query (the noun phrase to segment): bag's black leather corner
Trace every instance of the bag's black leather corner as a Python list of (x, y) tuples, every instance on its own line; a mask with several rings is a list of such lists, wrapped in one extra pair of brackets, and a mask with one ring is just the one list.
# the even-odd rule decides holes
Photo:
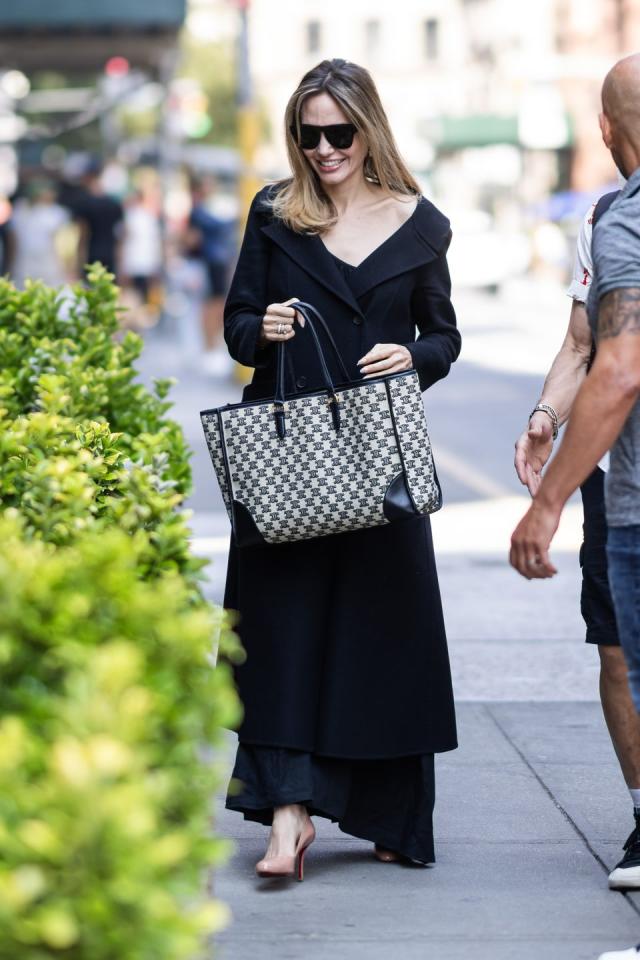
[(234, 500), (232, 505), (233, 511), (233, 531), (235, 540), (238, 547), (261, 545), (265, 545), (266, 542), (259, 530), (251, 514), (245, 505), (241, 501)]
[(407, 485), (404, 471), (401, 471), (393, 480), (390, 484), (386, 492), (383, 504), (383, 511), (386, 518), (390, 522), (408, 517), (416, 516), (417, 512), (412, 501)]

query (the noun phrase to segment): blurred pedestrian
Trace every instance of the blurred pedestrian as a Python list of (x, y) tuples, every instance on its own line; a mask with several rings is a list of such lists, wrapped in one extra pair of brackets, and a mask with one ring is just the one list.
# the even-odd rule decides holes
[[(587, 627), (586, 641), (598, 645), (600, 664), (600, 695), (604, 714), (614, 747), (632, 800), (635, 825), (624, 846), (624, 855), (608, 877), (611, 889), (640, 889), (640, 720), (634, 708), (609, 585), (606, 552), (607, 530), (604, 496), (604, 482), (609, 463), (607, 453), (581, 487), (584, 513), (584, 541), (580, 553), (582, 580), (581, 611)], [(568, 419), (578, 391), (583, 382), (592, 358), (593, 340), (585, 306), (593, 275), (591, 247), (593, 228), (618, 195), (618, 191), (605, 195), (589, 209), (583, 221), (578, 239), (573, 276), (569, 291), (572, 302), (568, 329), (562, 347), (555, 358), (545, 381), (541, 397), (530, 417), (528, 426), (516, 444), (515, 466), (520, 480), (535, 497), (541, 482), (541, 473), (551, 454), (558, 427)]]
[(194, 239), (188, 228), (174, 236), (169, 244), (167, 263), (168, 292), (166, 304), (168, 313), (173, 317), (179, 346), (179, 359), (183, 367), (190, 370), (200, 367), (203, 349), (202, 317), (208, 290), (208, 280), (205, 267), (201, 260), (191, 255)]
[(133, 288), (137, 298), (136, 313), (139, 315), (150, 308), (150, 295), (154, 284), (158, 284), (162, 268), (162, 236), (159, 215), (140, 190), (135, 190), (125, 201), (120, 264), (120, 279), (123, 286)]
[(8, 274), (14, 255), (14, 237), (11, 231), (10, 220), (12, 213), (12, 205), (8, 198), (0, 195), (0, 275), (4, 276)]
[[(248, 657), (236, 674), (245, 711), (233, 777), (243, 785), (227, 797), (228, 807), (272, 828), (267, 851), (255, 869), (263, 877), (292, 876), (314, 835), (311, 814), (335, 820), (345, 832), (373, 842), (379, 860), (433, 862), (434, 753), (456, 748), (455, 716), (445, 632), (428, 516), (361, 531), (265, 547), (231, 547), (225, 605), (239, 611), (239, 632)], [(416, 368), (423, 390), (447, 374), (461, 347), (451, 297), (446, 255), (451, 236), (449, 221), (423, 196), (399, 154), (373, 80), (365, 69), (344, 60), (324, 61), (306, 75), (288, 102), (285, 127), (292, 177), (258, 193), (252, 205), (238, 263), (225, 309), (225, 335), (233, 358), (257, 369), (244, 394), (245, 401), (274, 396), (277, 345), (287, 342), (288, 388), (293, 394), (323, 387), (312, 345), (297, 333), (292, 297), (309, 302), (323, 313), (353, 381)], [(333, 377), (340, 383), (339, 365), (331, 358)]]
[(119, 201), (105, 191), (102, 182), (102, 165), (93, 159), (87, 166), (78, 184), (64, 184), (59, 195), (61, 202), (70, 209), (73, 217), (80, 225), (80, 237), (78, 249), (79, 274), (83, 277), (85, 265), (100, 262), (110, 273), (117, 274), (118, 251), (123, 217), (123, 208)]
[(235, 233), (235, 223), (218, 216), (214, 210), (215, 184), (211, 178), (202, 177), (191, 180), (191, 198), (192, 206), (188, 224), (191, 238), (191, 253), (202, 260), (207, 274), (208, 286), (202, 320), (205, 352), (201, 360), (205, 371), (218, 376), (223, 376), (231, 371), (232, 365), (224, 345), (223, 332), (223, 321), (224, 305), (229, 286), (231, 263), (234, 253), (233, 237)]
[[(563, 441), (539, 486), (534, 501), (512, 536), (511, 563), (526, 578), (547, 578), (556, 573), (548, 552), (566, 500), (592, 473), (600, 459), (611, 449), (611, 465), (607, 474), (605, 492), (608, 531), (607, 548), (609, 576), (620, 638), (629, 670), (630, 690), (637, 712), (640, 708), (640, 541), (640, 301), (640, 54), (620, 60), (605, 77), (602, 93), (601, 127), (604, 141), (627, 183), (593, 233), (593, 277), (587, 301), (588, 318), (597, 349), (592, 368), (577, 394)], [(607, 959), (640, 954), (640, 947), (629, 951), (604, 954)]]
[(48, 285), (56, 287), (64, 284), (67, 279), (64, 264), (58, 246), (60, 233), (69, 221), (69, 214), (56, 200), (55, 186), (45, 179), (35, 179), (26, 186), (23, 195), (15, 202), (9, 226), (12, 238), (8, 268), (15, 285), (23, 289), (27, 279), (40, 280)]

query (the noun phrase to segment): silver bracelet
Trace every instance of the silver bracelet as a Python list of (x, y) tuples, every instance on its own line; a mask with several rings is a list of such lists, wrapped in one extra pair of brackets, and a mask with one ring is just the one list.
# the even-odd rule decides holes
[(553, 440), (557, 439), (559, 427), (559, 420), (557, 412), (550, 404), (539, 402), (534, 408), (530, 415), (529, 420), (530, 421), (533, 415), (538, 411), (546, 413), (552, 421), (552, 434)]

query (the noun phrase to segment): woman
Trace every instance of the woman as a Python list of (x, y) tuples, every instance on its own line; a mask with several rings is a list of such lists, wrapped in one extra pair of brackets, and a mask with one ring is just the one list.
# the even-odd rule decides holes
[[(225, 605), (239, 611), (239, 632), (248, 656), (236, 675), (245, 710), (234, 774), (240, 786), (228, 796), (227, 806), (271, 827), (269, 846), (256, 871), (262, 876), (302, 875), (302, 856), (314, 837), (311, 814), (333, 819), (345, 832), (374, 842), (378, 859), (433, 862), (434, 753), (456, 748), (456, 734), (448, 656), (428, 518), (412, 518), (388, 526), (288, 544), (231, 550)], [(322, 386), (311, 338), (297, 326), (292, 298), (310, 302), (325, 316), (353, 380), (416, 368), (423, 390), (447, 374), (460, 349), (445, 255), (450, 239), (449, 221), (424, 198), (400, 157), (372, 79), (366, 70), (343, 60), (324, 61), (306, 75), (287, 106), (285, 124), (292, 178), (262, 191), (255, 197), (225, 311), (225, 335), (232, 357), (256, 370), (244, 400), (274, 396), (276, 343), (287, 342), (288, 391), (294, 393)], [(331, 371), (337, 383), (342, 379), (336, 366)]]

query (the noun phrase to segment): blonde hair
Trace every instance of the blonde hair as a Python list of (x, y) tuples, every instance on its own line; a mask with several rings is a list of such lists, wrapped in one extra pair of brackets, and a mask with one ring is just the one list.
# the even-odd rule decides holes
[(321, 233), (335, 224), (338, 215), (334, 204), (324, 191), (317, 175), (305, 158), (291, 130), (300, 131), (302, 106), (308, 98), (323, 92), (328, 93), (340, 107), (349, 121), (354, 124), (368, 151), (363, 171), (366, 180), (379, 185), (387, 194), (420, 195), (420, 188), (408, 169), (399, 152), (373, 79), (367, 70), (351, 62), (340, 59), (322, 61), (305, 75), (289, 100), (285, 113), (285, 131), (287, 150), (293, 176), (276, 185), (267, 202), (274, 216), (294, 231), (301, 233)]

